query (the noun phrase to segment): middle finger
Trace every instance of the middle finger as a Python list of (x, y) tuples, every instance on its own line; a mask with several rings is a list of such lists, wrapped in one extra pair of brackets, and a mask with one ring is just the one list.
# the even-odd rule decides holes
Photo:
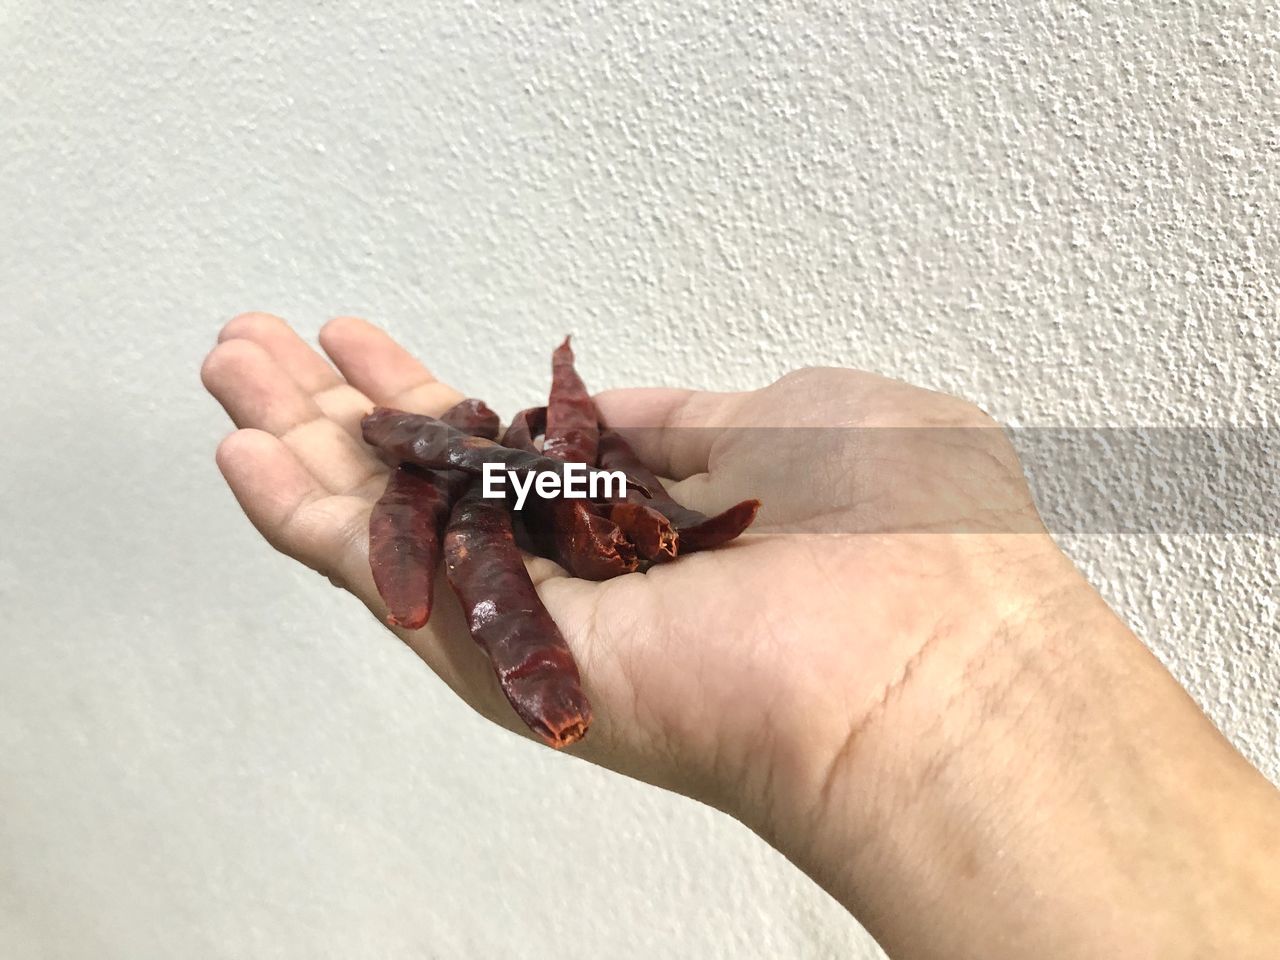
[(209, 390), (222, 405), (237, 426), (264, 430), (280, 438), (320, 483), (331, 493), (344, 494), (361, 488), (384, 469), (372, 452), (326, 415), (316, 403), (258, 343), (242, 339), (228, 339), (217, 345), (207, 358), (202, 369), (202, 379)]

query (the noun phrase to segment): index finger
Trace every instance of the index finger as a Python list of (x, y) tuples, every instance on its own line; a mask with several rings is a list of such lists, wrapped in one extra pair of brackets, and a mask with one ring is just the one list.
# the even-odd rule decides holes
[(428, 415), (438, 415), (463, 398), (463, 394), (441, 381), (383, 330), (359, 318), (341, 317), (329, 322), (320, 332), (319, 339), (322, 347), (347, 380), (377, 405)]

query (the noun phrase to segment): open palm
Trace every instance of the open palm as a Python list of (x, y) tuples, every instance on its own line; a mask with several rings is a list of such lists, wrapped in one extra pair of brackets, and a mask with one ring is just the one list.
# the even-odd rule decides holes
[[(575, 653), (597, 719), (587, 737), (569, 751), (623, 772), (712, 802), (751, 820), (772, 803), (781, 777), (800, 795), (824, 798), (857, 737), (932, 651), (954, 651), (957, 682), (965, 659), (989, 636), (992, 617), (1018, 614), (998, 609), (1010, 578), (1040, 576), (1038, 561), (1056, 554), (1040, 529), (1015, 454), (988, 419), (966, 402), (867, 374), (821, 369), (800, 371), (754, 393), (706, 393), (668, 389), (613, 390), (596, 397), (604, 420), (627, 433), (643, 460), (672, 483), (675, 499), (710, 513), (751, 496), (764, 504), (750, 535), (724, 548), (602, 583), (572, 579), (548, 560), (530, 559), (530, 570), (542, 598)], [(359, 420), (377, 404), (436, 415), (465, 395), (440, 381), (379, 329), (352, 317), (331, 321), (319, 335), (327, 360), (276, 317), (250, 313), (228, 323), (201, 371), (204, 382), (239, 428), (219, 445), (217, 462), (247, 516), (270, 543), (353, 593), (382, 621), (385, 613), (368, 568), (368, 515), (385, 484), (387, 470), (360, 439)], [(522, 732), (449, 590), (440, 587), (431, 621), (422, 631), (395, 630), (467, 703), (507, 728)]]

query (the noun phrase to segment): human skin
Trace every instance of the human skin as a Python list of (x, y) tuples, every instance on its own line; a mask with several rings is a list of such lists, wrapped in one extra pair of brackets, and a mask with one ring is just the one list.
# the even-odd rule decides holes
[[(606, 422), (625, 431), (679, 501), (710, 513), (751, 495), (765, 504), (751, 534), (733, 545), (603, 583), (571, 579), (549, 561), (530, 559), (531, 574), (580, 665), (596, 718), (588, 736), (569, 753), (714, 805), (750, 826), (842, 902), (895, 958), (1272, 957), (1280, 941), (1280, 794), (1235, 751), (1062, 554), (1039, 522), (1015, 452), (991, 420), (970, 403), (865, 373), (808, 368), (752, 393), (711, 393), (666, 389), (612, 390), (595, 398)], [(276, 317), (248, 313), (229, 322), (201, 370), (204, 382), (239, 427), (218, 446), (217, 462), (245, 513), (272, 545), (344, 586), (384, 621), (367, 562), (368, 515), (386, 480), (386, 468), (359, 439), (359, 419), (376, 404), (436, 415), (461, 398), (374, 326), (352, 317), (331, 321), (319, 334), (327, 360)], [(420, 631), (394, 630), (467, 703), (500, 725), (525, 735), (443, 586), (429, 625)], [(824, 428), (763, 433), (746, 427)]]

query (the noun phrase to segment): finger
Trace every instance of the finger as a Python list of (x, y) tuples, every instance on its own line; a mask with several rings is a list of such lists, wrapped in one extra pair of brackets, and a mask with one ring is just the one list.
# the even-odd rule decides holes
[(273, 547), (365, 597), (365, 580), (372, 592), (372, 580), (368, 567), (367, 540), (368, 518), (372, 503), (366, 498), (328, 494), (296, 455), (281, 439), (259, 429), (241, 429), (225, 438), (217, 449), (217, 464), (246, 516)]
[(317, 481), (330, 493), (349, 493), (366, 485), (383, 470), (372, 452), (326, 416), (316, 403), (296, 384), (261, 346), (249, 340), (229, 339), (217, 345), (206, 359), (201, 372), (205, 386), (221, 404), (238, 427), (258, 429), (279, 437)]
[(256, 343), (264, 349), (285, 373), (295, 381), (304, 393), (312, 395), (342, 383), (342, 377), (330, 363), (308, 344), (283, 319), (267, 313), (253, 312), (239, 315), (227, 323), (218, 335), (218, 342), (234, 339), (243, 339)]
[(224, 438), (217, 451), (217, 464), (246, 516), (273, 547), (353, 592), (372, 607), (379, 603), (368, 564), (367, 537), (370, 500), (358, 497), (330, 495), (314, 478), (299, 459), (279, 438), (260, 430), (242, 429)]
[[(369, 460), (377, 475), (360, 483), (352, 495), (330, 495), (349, 486), (352, 480), (341, 472), (328, 475), (323, 485), (312, 471), (326, 472), (344, 461), (341, 438), (332, 436), (332, 422), (343, 421), (358, 434), (360, 418), (371, 408), (370, 400), (349, 384), (276, 317), (248, 314), (229, 323), (204, 369), (205, 382), (238, 424), (266, 428), (241, 430), (227, 438), (218, 449), (218, 464), (247, 516), (274, 547), (324, 575), (359, 598), (383, 624), (387, 610), (374, 585), (368, 559), (368, 530), (370, 505), (381, 492), (385, 477), (375, 461)], [(443, 582), (436, 585), (436, 606), (426, 630), (395, 632), (456, 692), (483, 714), (521, 733), (523, 728), (501, 696), (484, 655), (469, 638), (460, 608)], [(401, 405), (421, 405), (431, 402), (409, 396)], [(227, 345), (237, 339), (253, 346)], [(331, 435), (313, 436), (319, 430)]]
[(216, 462), (233, 494), (247, 517), (269, 543), (279, 551), (300, 560), (314, 552), (309, 545), (296, 542), (293, 520), (303, 508), (327, 496), (327, 491), (288, 447), (277, 437), (259, 429), (240, 429), (226, 437), (217, 447)]
[(331, 321), (320, 331), (320, 344), (350, 383), (377, 404), (418, 413), (437, 415), (463, 398), (462, 394), (436, 379), (434, 375), (382, 330), (359, 318), (341, 317)]
[(263, 313), (249, 313), (238, 316), (228, 323), (219, 334), (219, 342), (230, 339), (245, 339), (259, 344), (318, 406), (329, 419), (333, 420), (355, 439), (361, 442), (360, 421), (373, 407), (372, 401), (357, 389), (346, 382), (333, 365), (278, 317)]
[[(368, 560), (369, 499), (328, 494), (281, 439), (260, 430), (242, 429), (225, 438), (217, 450), (217, 464), (246, 516), (274, 548), (311, 568), (358, 597), (380, 621), (385, 623), (386, 609), (374, 586)], [(501, 705), (484, 656), (469, 638), (460, 610), (442, 581), (436, 588), (437, 603), (427, 630), (395, 632), (452, 688), (488, 716), (501, 716)]]
[(713, 446), (720, 439), (746, 393), (716, 393), (664, 388), (613, 389), (597, 395), (593, 398), (604, 422), (625, 435), (644, 464), (658, 474), (679, 480), (708, 470)]

